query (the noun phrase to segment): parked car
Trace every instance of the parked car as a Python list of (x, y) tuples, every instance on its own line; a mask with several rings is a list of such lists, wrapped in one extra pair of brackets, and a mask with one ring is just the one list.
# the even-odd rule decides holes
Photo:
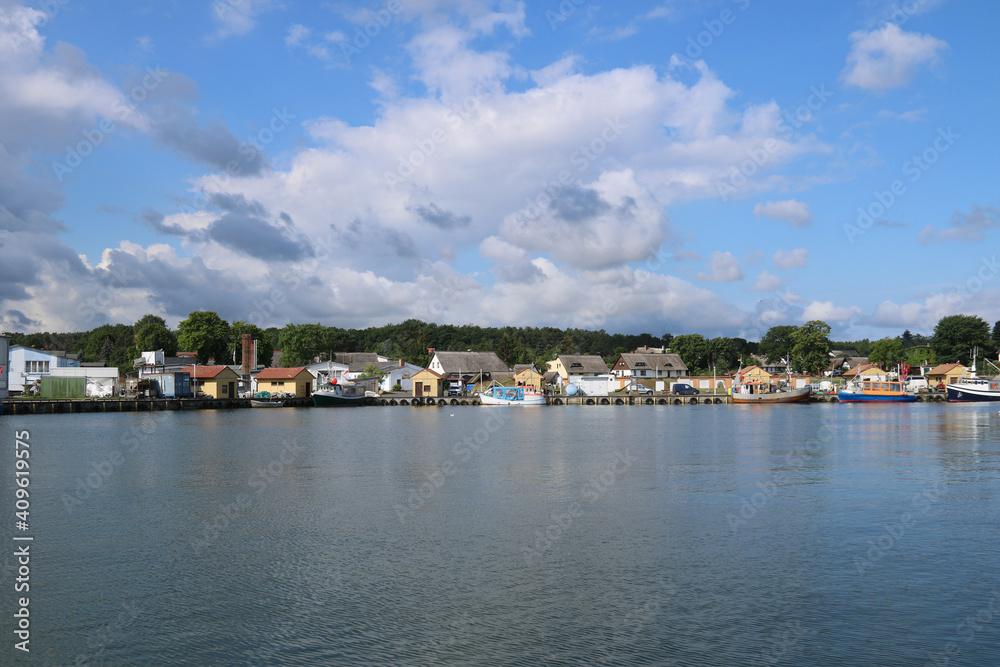
[(701, 394), (699, 390), (690, 385), (681, 383), (673, 384), (672, 391), (675, 393), (686, 395), (696, 395)]
[(645, 395), (652, 395), (655, 391), (649, 387), (645, 385), (639, 384), (633, 384), (628, 387), (628, 392), (634, 392)]

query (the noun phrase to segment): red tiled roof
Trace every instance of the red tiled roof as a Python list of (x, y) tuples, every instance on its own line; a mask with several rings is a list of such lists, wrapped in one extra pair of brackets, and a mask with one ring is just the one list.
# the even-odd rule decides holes
[(228, 366), (222, 365), (201, 365), (197, 366), (187, 366), (180, 371), (190, 373), (191, 377), (199, 379), (212, 378), (216, 377), (222, 372), (228, 368)]
[(292, 367), (288, 368), (265, 368), (255, 376), (257, 380), (285, 380), (294, 379), (299, 375), (304, 372), (308, 373), (304, 367)]

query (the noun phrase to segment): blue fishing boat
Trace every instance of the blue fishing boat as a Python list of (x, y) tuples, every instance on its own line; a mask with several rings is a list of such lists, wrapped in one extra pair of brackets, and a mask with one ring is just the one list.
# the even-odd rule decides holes
[(836, 393), (841, 403), (852, 402), (870, 402), (874, 403), (897, 402), (915, 402), (915, 395), (905, 389), (905, 384), (900, 381), (889, 381), (865, 380), (860, 387), (854, 387), (852, 391), (844, 391)]

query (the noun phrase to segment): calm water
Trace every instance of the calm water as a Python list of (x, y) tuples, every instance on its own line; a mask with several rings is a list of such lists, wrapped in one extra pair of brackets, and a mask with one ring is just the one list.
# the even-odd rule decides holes
[(883, 406), (440, 408), (254, 410), (133, 415), (0, 416), (4, 511), (2, 664), (24, 660), (13, 648), (13, 431), (28, 429), (31, 443), (31, 662), (35, 664), (119, 664), (538, 665), (1000, 665), (1000, 415), (990, 405), (917, 405)]

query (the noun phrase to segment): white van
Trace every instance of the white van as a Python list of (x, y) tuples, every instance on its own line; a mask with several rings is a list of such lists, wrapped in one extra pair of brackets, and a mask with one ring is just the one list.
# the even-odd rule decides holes
[(926, 377), (922, 376), (909, 376), (906, 381), (906, 388), (908, 391), (915, 392), (921, 389), (927, 390), (929, 387)]

